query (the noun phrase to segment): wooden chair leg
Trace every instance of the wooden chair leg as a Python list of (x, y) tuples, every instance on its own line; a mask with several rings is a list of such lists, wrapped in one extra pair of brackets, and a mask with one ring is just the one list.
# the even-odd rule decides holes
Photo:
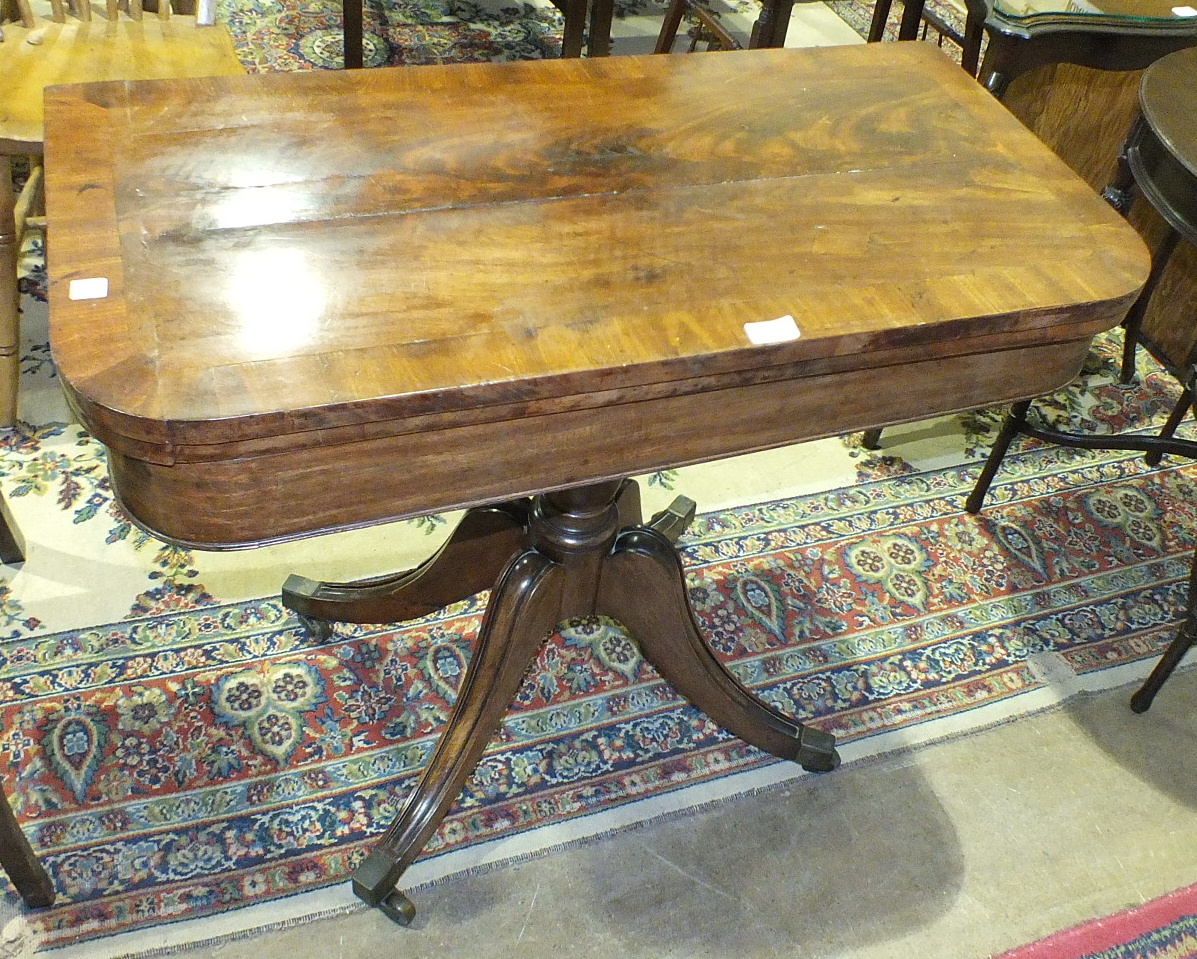
[(1189, 579), (1187, 607), (1184, 621), (1175, 638), (1164, 653), (1143, 685), (1132, 697), (1130, 704), (1133, 712), (1142, 713), (1149, 709), (1157, 693), (1197, 640), (1197, 553), (1195, 553)]
[(37, 858), (19, 826), (5, 796), (0, 793), (0, 862), (25, 904), (32, 909), (49, 906), (54, 902), (55, 894), (50, 878)]
[(610, 52), (612, 40), (612, 30), (614, 11), (614, 0), (594, 0), (590, 16), (590, 23), (589, 36), (586, 47), (587, 55), (591, 57), (607, 56)]
[(1135, 373), (1135, 358), (1141, 324), (1153, 294), (1179, 242), (1179, 234), (1174, 230), (1169, 230), (1161, 242), (1153, 257), (1151, 270), (1145, 285), (1123, 321), (1124, 340), (1120, 379), (1121, 383), (1128, 384), (1133, 381)]
[(654, 54), (667, 54), (671, 52), (687, 6), (686, 0), (670, 0), (654, 50)]
[(902, 41), (912, 41), (917, 39), (926, 0), (904, 0), (903, 14), (900, 22), (898, 39)]
[(868, 43), (880, 42), (883, 38), (893, 0), (876, 0), (871, 23), (867, 39)]
[(363, 0), (343, 0), (343, 61), (345, 69), (357, 69), (363, 67), (364, 49)]
[[(1158, 436), (1162, 439), (1171, 439), (1184, 418), (1193, 407), (1194, 399), (1193, 386), (1185, 385), (1177, 402)], [(1162, 455), (1159, 451), (1150, 451), (1145, 456), (1146, 464), (1153, 467), (1161, 463)], [(1193, 384), (1194, 380), (1191, 373), (1189, 383)]]
[(0, 561), (6, 565), (16, 565), (25, 562), (25, 540), (11, 513), (6, 500), (0, 497)]
[(555, 0), (555, 4), (561, 11), (564, 18), (564, 32), (562, 42), (562, 58), (574, 58), (581, 57), (585, 40), (585, 36), (588, 4), (586, 0)]
[(0, 426), (7, 427), (14, 425), (16, 418), (16, 386), (19, 373), (19, 335), (20, 323), (18, 281), (17, 277), (20, 240), (16, 219), (16, 201), (14, 195), (10, 160), (6, 157), (0, 175)]

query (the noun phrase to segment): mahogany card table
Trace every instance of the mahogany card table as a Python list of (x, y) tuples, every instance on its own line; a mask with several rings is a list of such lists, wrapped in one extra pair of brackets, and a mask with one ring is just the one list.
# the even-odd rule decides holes
[(212, 549), (248, 546), (464, 507), (465, 518), (441, 551), (418, 569), (359, 583), (319, 583), (293, 575), (282, 598), (319, 637), (332, 621), (401, 622), (488, 588), (492, 592), (456, 709), (414, 795), (353, 878), (357, 894), (402, 922), (414, 911), (396, 883), (440, 823), (500, 723), (540, 642), (563, 618), (604, 613), (625, 624), (663, 677), (735, 736), (813, 771), (838, 763), (833, 737), (760, 701), (713, 656), (691, 612), (676, 541), (694, 507), (686, 500), (645, 522), (631, 475), (1051, 392), (1077, 374), (1093, 335), (1120, 322), (1148, 275), (1149, 255), (1134, 231), (979, 86), (929, 44), (883, 44), (853, 47), (406, 68), (62, 87), (48, 92), (46, 113), (52, 355), (80, 421), (108, 447), (113, 490), (134, 520), (166, 540)]

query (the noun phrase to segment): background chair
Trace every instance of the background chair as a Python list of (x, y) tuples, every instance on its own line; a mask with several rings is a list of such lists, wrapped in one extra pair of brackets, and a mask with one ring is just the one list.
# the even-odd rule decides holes
[[(144, 16), (140, 0), (109, 0), (103, 10), (93, 11), (90, 0), (47, 0), (47, 9), (33, 7), (31, 0), (0, 0), (0, 76), (4, 80), (0, 101), (0, 237), (0, 426), (12, 426), (16, 419), (20, 356), (19, 305), (16, 270), (19, 251), (26, 230), (41, 225), (41, 157), (43, 142), (43, 94), (46, 86), (103, 80), (131, 80), (244, 74), (226, 27), (214, 23), (214, 0), (201, 0), (196, 15), (179, 15), (163, 0), (156, 14)], [(30, 157), (32, 172), (19, 199), (13, 195), (11, 163), (18, 156)]]
[[(1141, 323), (1167, 265), (1181, 240), (1197, 246), (1197, 134), (1187, 93), (1197, 87), (1197, 46), (1164, 57), (1145, 69), (1139, 91), (1140, 111), (1121, 153), (1119, 172), (1103, 194), (1125, 213), (1136, 191), (1166, 224), (1163, 238), (1154, 249), (1152, 273), (1123, 325), (1126, 337), (1121, 378), (1130, 381), (1136, 345), (1143, 345), (1182, 382), (1183, 392), (1160, 436), (1074, 434), (1028, 423), (1031, 400), (1014, 403), (966, 505), (968, 512), (978, 512), (1013, 437), (1019, 433), (1072, 448), (1144, 450), (1153, 464), (1164, 452), (1197, 459), (1197, 440), (1173, 439), (1173, 432), (1194, 403), (1197, 318), (1193, 307), (1158, 330), (1160, 338), (1152, 337)], [(1147, 711), (1161, 687), (1197, 641), (1197, 553), (1190, 572), (1188, 601), (1180, 629), (1144, 684), (1130, 699), (1133, 712)], [(1184, 344), (1180, 359), (1166, 344), (1169, 340)]]
[[(718, 13), (711, 9), (706, 0), (670, 0), (654, 51), (658, 54), (667, 54), (671, 52), (683, 18), (688, 13), (698, 21), (699, 27), (707, 36), (712, 37), (720, 49), (727, 50), (743, 49), (743, 44), (732, 35), (721, 22)], [(748, 45), (749, 49), (784, 46), (794, 0), (762, 0), (762, 10), (752, 27)]]

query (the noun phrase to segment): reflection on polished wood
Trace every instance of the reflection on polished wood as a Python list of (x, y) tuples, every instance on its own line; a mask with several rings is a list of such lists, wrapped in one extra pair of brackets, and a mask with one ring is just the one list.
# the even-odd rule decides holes
[[(465, 519), (441, 552), (416, 570), (352, 584), (289, 579), (283, 600), (324, 636), (331, 621), (397, 621), (492, 586), (471, 666), (452, 719), (416, 791), (354, 881), (359, 894), (404, 922), (412, 907), (393, 886), (444, 816), (501, 719), (538, 644), (562, 618), (605, 613), (625, 624), (669, 683), (745, 741), (817, 771), (837, 762), (832, 738), (758, 701), (710, 653), (690, 610), (675, 540), (694, 511), (687, 500), (645, 523), (630, 475), (1053, 391), (1077, 374), (1093, 334), (1119, 322), (1147, 276), (1148, 253), (1128, 225), (982, 89), (932, 48), (898, 44), (683, 57), (631, 57), (274, 76), (52, 91), (49, 97), (48, 208), (57, 236), (50, 252), (52, 348), (66, 392), (85, 425), (108, 446), (114, 491), (135, 520), (168, 539), (210, 548), (249, 545), (465, 506)], [(776, 342), (753, 343), (753, 324), (790, 317), (794, 332)], [(106, 298), (71, 300), (71, 280), (107, 277)]]

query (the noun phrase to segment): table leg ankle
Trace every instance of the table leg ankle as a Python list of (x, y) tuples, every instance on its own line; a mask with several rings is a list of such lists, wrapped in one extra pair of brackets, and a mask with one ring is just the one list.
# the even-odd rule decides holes
[(449, 722), (418, 785), (396, 821), (389, 828), (353, 878), (353, 891), (368, 904), (380, 907), (393, 920), (405, 926), (414, 915), (414, 905), (394, 886), (407, 868), (417, 858), (460, 793), (500, 724), (542, 642), (558, 621), (558, 602), (563, 568), (535, 551), (527, 551), (512, 562), (496, 587)]

